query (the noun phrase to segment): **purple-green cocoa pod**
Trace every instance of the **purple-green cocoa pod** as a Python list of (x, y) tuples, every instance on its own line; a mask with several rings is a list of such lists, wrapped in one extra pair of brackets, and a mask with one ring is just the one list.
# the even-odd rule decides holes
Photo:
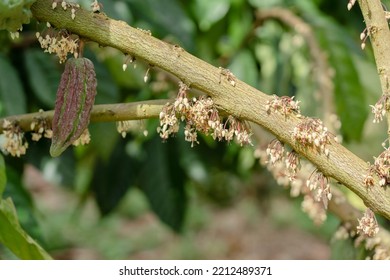
[(81, 58), (71, 58), (67, 60), (57, 92), (54, 115), (52, 123), (53, 136), (50, 151), (51, 156), (56, 157), (66, 150), (75, 140), (77, 140), (89, 124), (91, 110), (93, 106), (96, 93), (97, 82), (93, 63), (88, 59), (83, 57)]

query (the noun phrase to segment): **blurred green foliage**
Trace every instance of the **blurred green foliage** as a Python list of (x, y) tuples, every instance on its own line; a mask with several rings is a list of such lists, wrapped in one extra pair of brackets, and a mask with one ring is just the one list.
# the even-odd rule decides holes
[(32, 15), (30, 9), (31, 5), (36, 1), (34, 0), (0, 0), (0, 30), (5, 29), (11, 32), (15, 32), (21, 28), (23, 24), (28, 24)]
[[(380, 91), (370, 46), (364, 51), (360, 50), (359, 34), (364, 27), (358, 6), (348, 13), (346, 9), (346, 1), (275, 0), (271, 1), (251, 0), (174, 0), (146, 1), (128, 0), (113, 1), (103, 0), (103, 11), (110, 17), (126, 21), (130, 25), (149, 30), (158, 38), (180, 45), (188, 51), (207, 62), (230, 69), (237, 77), (266, 93), (293, 96), (302, 101), (303, 114), (323, 118), (321, 110), (323, 99), (313, 96), (318, 86), (313, 73), (313, 62), (307, 44), (293, 28), (275, 20), (267, 20), (260, 26), (255, 25), (255, 11), (281, 6), (292, 11), (311, 26), (322, 50), (326, 55), (333, 70), (334, 105), (342, 123), (341, 133), (347, 142), (355, 143), (361, 140), (368, 115), (369, 102), (374, 102)], [(129, 191), (137, 190), (143, 206), (146, 202), (164, 224), (176, 231), (182, 231), (186, 224), (186, 217), (195, 217), (187, 211), (192, 207), (190, 201), (194, 192), (219, 206), (224, 207), (231, 205), (247, 191), (245, 187), (255, 173), (264, 172), (252, 157), (252, 148), (241, 148), (234, 144), (217, 143), (206, 137), (201, 137), (200, 144), (192, 148), (184, 140), (182, 133), (163, 143), (156, 133), (156, 120), (141, 123), (140, 128), (123, 140), (116, 131), (115, 124), (91, 124), (90, 129), (92, 141), (90, 145), (67, 150), (60, 158), (53, 159), (48, 156), (50, 141), (31, 142), (26, 156), (19, 159), (5, 158), (8, 179), (6, 192), (2, 196), (12, 198), (18, 211), (20, 222), (30, 235), (52, 249), (63, 244), (57, 244), (53, 238), (43, 236), (35, 217), (35, 204), (22, 179), (26, 165), (32, 165), (41, 170), (46, 179), (71, 191), (79, 196), (79, 205), (83, 206), (89, 197), (93, 197), (102, 215), (106, 216), (114, 211)], [(29, 112), (35, 112), (39, 109), (49, 110), (54, 107), (56, 90), (63, 67), (54, 56), (43, 52), (35, 39), (35, 32), (46, 30), (45, 24), (33, 21), (30, 25), (26, 25), (19, 39), (12, 41), (6, 31), (0, 31), (0, 115), (4, 116)], [(126, 57), (116, 50), (100, 47), (93, 43), (87, 43), (85, 55), (95, 63), (98, 82), (97, 104), (133, 101), (157, 98), (173, 97), (177, 88), (171, 77), (155, 69), (151, 69), (151, 77), (146, 85), (143, 81), (143, 77), (148, 66), (136, 61), (136, 69), (130, 66), (125, 73), (121, 69)], [(269, 179), (256, 183), (255, 189), (266, 198), (273, 184)], [(90, 1), (79, 1), (84, 7), (89, 7)], [(147, 137), (142, 136), (143, 129), (150, 131)], [(24, 14), (18, 20), (26, 23)], [(0, 22), (5, 21), (0, 12)], [(0, 182), (5, 177), (0, 174)]]

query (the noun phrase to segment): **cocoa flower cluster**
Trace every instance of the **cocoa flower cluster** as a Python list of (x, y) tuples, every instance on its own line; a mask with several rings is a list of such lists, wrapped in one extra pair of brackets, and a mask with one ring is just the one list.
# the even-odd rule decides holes
[(116, 127), (119, 134), (121, 134), (122, 138), (125, 138), (128, 132), (139, 132), (141, 129), (143, 134), (146, 137), (148, 134), (148, 130), (145, 129), (145, 125), (143, 121), (141, 120), (127, 120), (125, 121), (119, 121), (116, 123)]
[(316, 201), (312, 194), (309, 193), (304, 195), (303, 200), (301, 204), (301, 208), (303, 212), (304, 212), (311, 218), (314, 223), (314, 224), (319, 225), (323, 224), (327, 217), (326, 210), (320, 202)]
[(60, 64), (66, 61), (68, 53), (73, 54), (77, 59), (78, 55), (78, 50), (77, 52), (79, 46), (78, 42), (79, 40), (77, 36), (70, 35), (65, 32), (49, 32), (48, 31), (46, 35), (42, 35), (40, 32), (36, 32), (36, 36), (41, 46), (44, 50), (44, 52), (53, 53), (57, 54)]
[(298, 153), (293, 150), (289, 152), (285, 153), (284, 145), (278, 140), (274, 138), (269, 144), (266, 150), (266, 154), (268, 158), (265, 162), (273, 166), (280, 161), (284, 166), (285, 170), (284, 173), (290, 181), (295, 180), (297, 172), (300, 167), (300, 161)]
[(386, 112), (389, 107), (389, 103), (390, 99), (389, 100), (390, 95), (386, 94), (384, 95), (382, 95), (375, 105), (370, 105), (373, 115), (374, 113), (374, 118), (373, 123), (378, 123), (383, 120), (384, 115), (385, 117)]
[(234, 140), (241, 145), (251, 144), (250, 138), (252, 134), (247, 124), (231, 116), (228, 117), (225, 121), (220, 117), (212, 99), (209, 97), (202, 96), (198, 98), (189, 99), (187, 96), (188, 87), (184, 83), (180, 82), (180, 86), (178, 94), (174, 103), (167, 103), (164, 107), (159, 116), (160, 122), (160, 126), (156, 129), (162, 139), (166, 140), (172, 135), (176, 134), (179, 130), (180, 122), (185, 122), (184, 133), (186, 141), (191, 142), (192, 147), (198, 142), (197, 133), (200, 132), (212, 136), (214, 140), (224, 140), (229, 142)]
[(302, 194), (304, 198), (301, 204), (302, 209), (313, 221), (316, 225), (320, 225), (327, 219), (326, 211), (324, 204), (316, 199), (316, 192), (310, 190), (306, 183), (313, 169), (313, 165), (306, 161), (301, 162), (298, 154), (293, 150), (289, 152), (285, 152), (285, 149), (282, 143), (278, 140), (272, 140), (266, 149), (260, 147), (255, 150), (255, 157), (260, 159), (260, 163), (266, 166), (276, 180), (278, 184), (286, 187), (290, 186), (290, 195), (293, 197), (297, 197)]
[(378, 232), (379, 231), (379, 227), (374, 213), (371, 209), (367, 208), (362, 218), (357, 220), (359, 224), (357, 227), (357, 233), (359, 234), (363, 234), (364, 236), (371, 237), (375, 236)]
[(325, 127), (320, 119), (307, 118), (299, 124), (294, 128), (292, 136), (298, 143), (304, 146), (308, 146), (313, 148), (317, 150), (318, 152), (323, 153), (327, 156), (329, 155), (329, 149), (325, 146), (330, 143), (330, 138), (331, 140), (330, 134), (327, 128)]
[(300, 114), (300, 109), (299, 105), (300, 101), (295, 101), (293, 97), (284, 96), (280, 97), (276, 95), (273, 95), (273, 98), (267, 101), (266, 106), (266, 111), (269, 115), (273, 112), (277, 112), (283, 115), (283, 116), (287, 116), (292, 113)]
[(77, 139), (71, 144), (74, 146), (86, 145), (90, 143), (91, 137), (90, 139), (90, 134), (88, 129), (85, 129), (78, 139)]
[(365, 176), (364, 182), (367, 186), (371, 186), (374, 184), (373, 179), (373, 173), (375, 172), (379, 177), (380, 178), (379, 183), (380, 186), (385, 186), (390, 183), (390, 152), (389, 148), (385, 148), (385, 149), (378, 157), (374, 157), (374, 162), (373, 166), (370, 166), (369, 169), (368, 175)]
[(20, 157), (22, 155), (26, 154), (26, 151), (28, 147), (28, 143), (24, 137), (24, 133), (18, 125), (14, 123), (4, 119), (3, 124), (3, 134), (5, 138), (2, 144), (2, 148), (4, 153), (8, 153), (12, 156)]
[[(29, 146), (26, 136), (26, 132), (22, 129), (17, 121), (12, 121), (4, 119), (2, 123), (2, 133), (0, 139), (0, 146), (3, 153), (15, 157), (20, 157), (23, 155), (25, 155)], [(43, 117), (37, 117), (32, 120), (30, 124), (30, 133), (32, 141), (38, 141), (43, 138), (51, 139), (53, 134), (50, 121), (46, 118), (42, 116)], [(90, 141), (90, 135), (88, 129), (86, 129), (77, 140), (72, 143), (75, 146), (88, 144)]]
[[(375, 217), (369, 217), (364, 214), (367, 218), (358, 219), (358, 222), (361, 221), (364, 223), (359, 223), (359, 229), (354, 229), (352, 224), (348, 222), (341, 225), (338, 229), (333, 236), (333, 240), (346, 240), (349, 238), (354, 238), (354, 244), (353, 242), (355, 248), (363, 247), (369, 252), (369, 256), (366, 257), (366, 259), (379, 260), (390, 260), (389, 246), (385, 240), (381, 237), (376, 234), (379, 230), (379, 227), (374, 226), (374, 227), (369, 226), (375, 224)], [(363, 232), (362, 228), (366, 228), (367, 232), (374, 233), (372, 236), (367, 235)], [(365, 222), (368, 222), (369, 228), (364, 226)], [(356, 234), (360, 234), (357, 237)], [(368, 214), (369, 216), (372, 214)]]
[(327, 209), (328, 203), (331, 199), (332, 195), (330, 191), (330, 185), (327, 177), (321, 172), (317, 170), (310, 176), (310, 177), (306, 182), (306, 186), (312, 191), (315, 200), (323, 203), (325, 209)]

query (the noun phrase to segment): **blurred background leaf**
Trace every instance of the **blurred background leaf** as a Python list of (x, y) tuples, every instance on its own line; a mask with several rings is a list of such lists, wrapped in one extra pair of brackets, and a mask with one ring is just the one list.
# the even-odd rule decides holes
[(145, 149), (148, 155), (141, 171), (141, 176), (139, 182), (140, 187), (143, 191), (150, 202), (151, 207), (162, 221), (171, 227), (176, 231), (180, 231), (182, 228), (186, 211), (187, 199), (184, 186), (185, 182), (185, 175), (177, 160), (180, 156), (177, 146), (174, 139), (165, 145), (161, 145), (161, 140), (156, 137), (146, 143)]
[(21, 28), (22, 24), (26, 24), (30, 22), (30, 17), (31, 19), (32, 14), (30, 10), (30, 6), (36, 1), (34, 0), (15, 0), (11, 1), (0, 1), (0, 30), (5, 29), (11, 32), (15, 32)]
[(10, 62), (8, 58), (0, 54), (0, 84), (1, 108), (0, 115), (4, 116), (9, 115), (21, 114), (26, 112), (26, 101), (25, 93), (23, 87), (22, 82), (19, 77), (17, 72), (14, 67)]
[(5, 164), (4, 159), (2, 155), (0, 155), (0, 198), (1, 198), (6, 186), (6, 177)]
[(28, 72), (29, 84), (37, 98), (48, 108), (53, 108), (55, 103), (56, 95), (57, 90), (61, 75), (61, 71), (59, 67), (55, 63), (55, 62), (39, 49), (28, 49), (25, 53), (25, 57), (26, 69)]
[(6, 246), (17, 256), (22, 259), (38, 260), (41, 259), (51, 259), (50, 255), (33, 239), (25, 232), (19, 224), (17, 216), (15, 207), (12, 202), (10, 198), (6, 199), (2, 199), (0, 202), (0, 225), (1, 229), (0, 234), (0, 242)]

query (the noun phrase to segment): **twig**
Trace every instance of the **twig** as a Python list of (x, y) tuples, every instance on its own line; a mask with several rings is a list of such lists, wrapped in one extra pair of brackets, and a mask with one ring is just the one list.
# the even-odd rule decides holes
[[(92, 110), (91, 115), (90, 122), (107, 122), (129, 120), (135, 120), (153, 118), (158, 117), (164, 105), (171, 100), (168, 99), (163, 99), (159, 100), (153, 100), (137, 102), (113, 104), (95, 105)], [(31, 130), (30, 126), (33, 121), (39, 118), (45, 119), (51, 122), (55, 111), (45, 111), (41, 112), (5, 117), (7, 118), (0, 119), (0, 134), (3, 130), (3, 123), (5, 119), (12, 122), (17, 122), (19, 127), (24, 131), (29, 131)]]

